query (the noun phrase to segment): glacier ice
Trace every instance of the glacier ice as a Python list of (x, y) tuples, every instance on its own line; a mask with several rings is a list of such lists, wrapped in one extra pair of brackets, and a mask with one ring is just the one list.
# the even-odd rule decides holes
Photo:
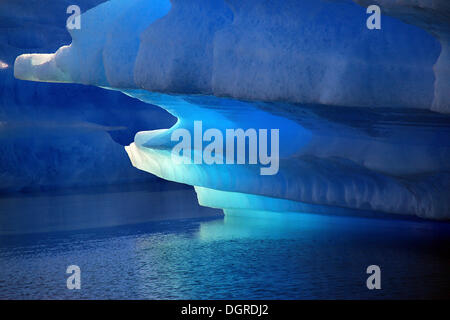
[[(13, 70), (14, 59), (21, 53), (32, 52), (50, 52), (71, 40), (65, 28), (67, 3), (57, 0), (32, 3), (26, 0), (5, 0), (0, 2), (0, 62), (9, 67), (0, 67), (0, 193), (22, 191), (37, 191), (54, 189), (154, 182), (158, 178), (130, 168), (129, 160), (122, 147), (133, 141), (135, 133), (142, 130), (164, 128), (172, 125), (176, 119), (163, 110), (155, 106), (137, 102), (121, 93), (90, 86), (67, 84), (55, 84), (31, 82), (14, 79)], [(77, 2), (84, 10), (104, 2), (99, 0), (81, 0)], [(134, 112), (127, 112), (131, 107)]]
[(399, 0), (395, 1), (385, 0), (355, 0), (355, 2), (366, 6), (370, 4), (376, 4), (382, 6), (383, 11), (406, 22), (420, 27), (426, 30), (440, 41), (441, 49), (440, 55), (434, 66), (434, 75), (435, 75), (433, 104), (431, 109), (441, 112), (450, 113), (449, 95), (450, 81), (450, 50), (449, 46), (450, 30), (450, 2), (446, 0)]
[[(450, 19), (445, 1), (415, 0), (411, 2), (375, 0), (382, 8), (382, 29), (374, 31), (365, 27), (367, 0), (346, 1), (287, 0), (282, 2), (222, 0), (203, 1), (197, 0), (177, 0), (131, 1), (111, 0), (85, 12), (82, 30), (71, 30), (72, 43), (59, 49), (53, 54), (25, 54), (16, 58), (13, 74), (20, 79), (37, 81), (82, 83), (117, 89), (132, 97), (163, 108), (179, 119), (172, 128), (140, 132), (126, 149), (134, 166), (166, 179), (195, 186), (201, 204), (226, 210), (297, 211), (328, 213), (375, 211), (441, 219), (450, 219), (450, 173), (449, 74), (448, 43)], [(280, 172), (273, 176), (259, 176), (259, 166), (219, 165), (174, 165), (169, 154), (174, 145), (169, 136), (177, 127), (192, 130), (194, 120), (201, 120), (206, 128), (280, 128)]]
[[(83, 13), (83, 29), (70, 31), (73, 40), (71, 45), (62, 47), (52, 56), (21, 55), (15, 61), (15, 76), (21, 79), (42, 81), (73, 82), (123, 88), (186, 94), (212, 94), (240, 99), (373, 107), (403, 107), (429, 109), (446, 112), (449, 99), (446, 76), (449, 64), (445, 38), (423, 30), (423, 24), (410, 25), (388, 15), (383, 16), (383, 29), (374, 31), (365, 27), (366, 12), (362, 6), (346, 0), (322, 1), (310, 0), (292, 0), (274, 3), (257, 0), (239, 1), (224, 1), (178, 0), (130, 1), (112, 0)], [(442, 23), (448, 27), (448, 18)], [(444, 17), (446, 7), (442, 4)]]
[[(135, 142), (126, 148), (133, 165), (140, 169), (166, 179), (195, 186), (201, 204), (217, 208), (234, 209), (249, 209), (267, 211), (295, 211), (325, 213), (351, 212), (361, 210), (414, 215), (431, 218), (447, 218), (450, 207), (449, 189), (450, 185), (450, 134), (448, 117), (426, 111), (402, 112), (390, 109), (368, 111), (358, 108), (351, 110), (328, 106), (246, 102), (209, 96), (174, 96), (139, 90), (125, 93), (149, 103), (161, 106), (179, 118), (177, 124), (170, 129), (139, 132), (135, 138)], [(176, 142), (170, 140), (171, 133), (180, 127), (193, 132), (194, 121), (201, 119), (204, 130), (215, 127), (224, 133), (226, 128), (280, 128), (280, 173), (272, 176), (260, 176), (258, 165), (241, 165), (173, 164), (171, 152)]]

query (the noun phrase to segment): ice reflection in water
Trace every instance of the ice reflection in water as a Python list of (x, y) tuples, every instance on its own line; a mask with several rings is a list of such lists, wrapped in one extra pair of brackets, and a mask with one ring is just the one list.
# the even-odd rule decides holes
[[(207, 299), (324, 298), (426, 298), (448, 296), (450, 281), (447, 275), (450, 259), (448, 251), (450, 224), (423, 221), (341, 217), (304, 214), (255, 212), (228, 212), (225, 217), (213, 218), (178, 219), (79, 231), (2, 236), (0, 240), (0, 298), (84, 298)], [(371, 264), (379, 264), (382, 271), (382, 291), (370, 291), (365, 288), (365, 268)], [(82, 272), (82, 289), (78, 291), (67, 291), (65, 268), (71, 264), (80, 265)]]

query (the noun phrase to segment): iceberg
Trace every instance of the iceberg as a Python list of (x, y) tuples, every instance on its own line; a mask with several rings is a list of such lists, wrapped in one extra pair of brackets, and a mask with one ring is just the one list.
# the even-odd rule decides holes
[[(257, 0), (240, 1), (160, 0), (110, 0), (82, 14), (83, 27), (79, 30), (69, 30), (73, 42), (51, 54), (26, 54), (18, 56), (14, 65), (14, 76), (24, 80), (89, 84), (119, 91), (142, 102), (161, 107), (178, 119), (175, 125), (151, 131), (140, 131), (126, 150), (134, 166), (164, 179), (195, 186), (200, 204), (211, 207), (232, 210), (360, 214), (374, 212), (410, 215), (435, 219), (450, 219), (450, 111), (448, 41), (450, 21), (446, 1), (372, 1), (382, 7), (382, 30), (370, 30), (365, 27), (367, 1), (335, 0), (331, 1), (291, 0), (276, 3)], [(175, 164), (171, 155), (176, 142), (171, 139), (173, 131), (182, 128), (193, 134), (196, 121), (201, 121), (204, 129), (215, 129), (224, 134), (228, 128), (279, 129), (279, 173), (266, 176), (259, 175), (259, 166), (231, 164)]]

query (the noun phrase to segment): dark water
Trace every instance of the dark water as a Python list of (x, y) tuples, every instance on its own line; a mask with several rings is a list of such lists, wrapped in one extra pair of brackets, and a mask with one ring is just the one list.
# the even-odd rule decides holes
[[(81, 230), (0, 236), (0, 299), (20, 298), (45, 299), (113, 298), (136, 299), (304, 299), (362, 298), (367, 299), (392, 298), (441, 298), (450, 296), (450, 249), (450, 224), (421, 221), (326, 216), (303, 214), (235, 213), (222, 217), (179, 219), (167, 221), (153, 221), (133, 225)], [(366, 285), (366, 267), (373, 264), (381, 267), (381, 290), (367, 290)], [(81, 290), (67, 290), (66, 285), (66, 267), (74, 264), (81, 268)]]

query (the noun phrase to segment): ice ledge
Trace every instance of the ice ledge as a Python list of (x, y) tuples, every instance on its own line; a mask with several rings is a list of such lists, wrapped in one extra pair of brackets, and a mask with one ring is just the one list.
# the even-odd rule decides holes
[[(363, 7), (347, 1), (288, 0), (270, 4), (257, 0), (249, 0), (240, 6), (233, 1), (213, 0), (207, 5), (199, 1), (133, 1), (111, 0), (82, 14), (83, 29), (71, 31), (73, 41), (71, 45), (62, 47), (53, 55), (21, 55), (15, 61), (15, 77), (25, 80), (57, 82), (72, 82), (119, 88), (134, 88), (167, 93), (206, 94), (258, 101), (278, 101), (368, 107), (422, 108), (449, 114), (450, 59), (448, 43), (450, 15), (447, 1), (372, 1), (383, 7), (383, 12), (394, 17), (383, 16), (382, 30), (369, 31), (362, 22), (367, 15)], [(354, 1), (366, 6), (368, 1)]]

